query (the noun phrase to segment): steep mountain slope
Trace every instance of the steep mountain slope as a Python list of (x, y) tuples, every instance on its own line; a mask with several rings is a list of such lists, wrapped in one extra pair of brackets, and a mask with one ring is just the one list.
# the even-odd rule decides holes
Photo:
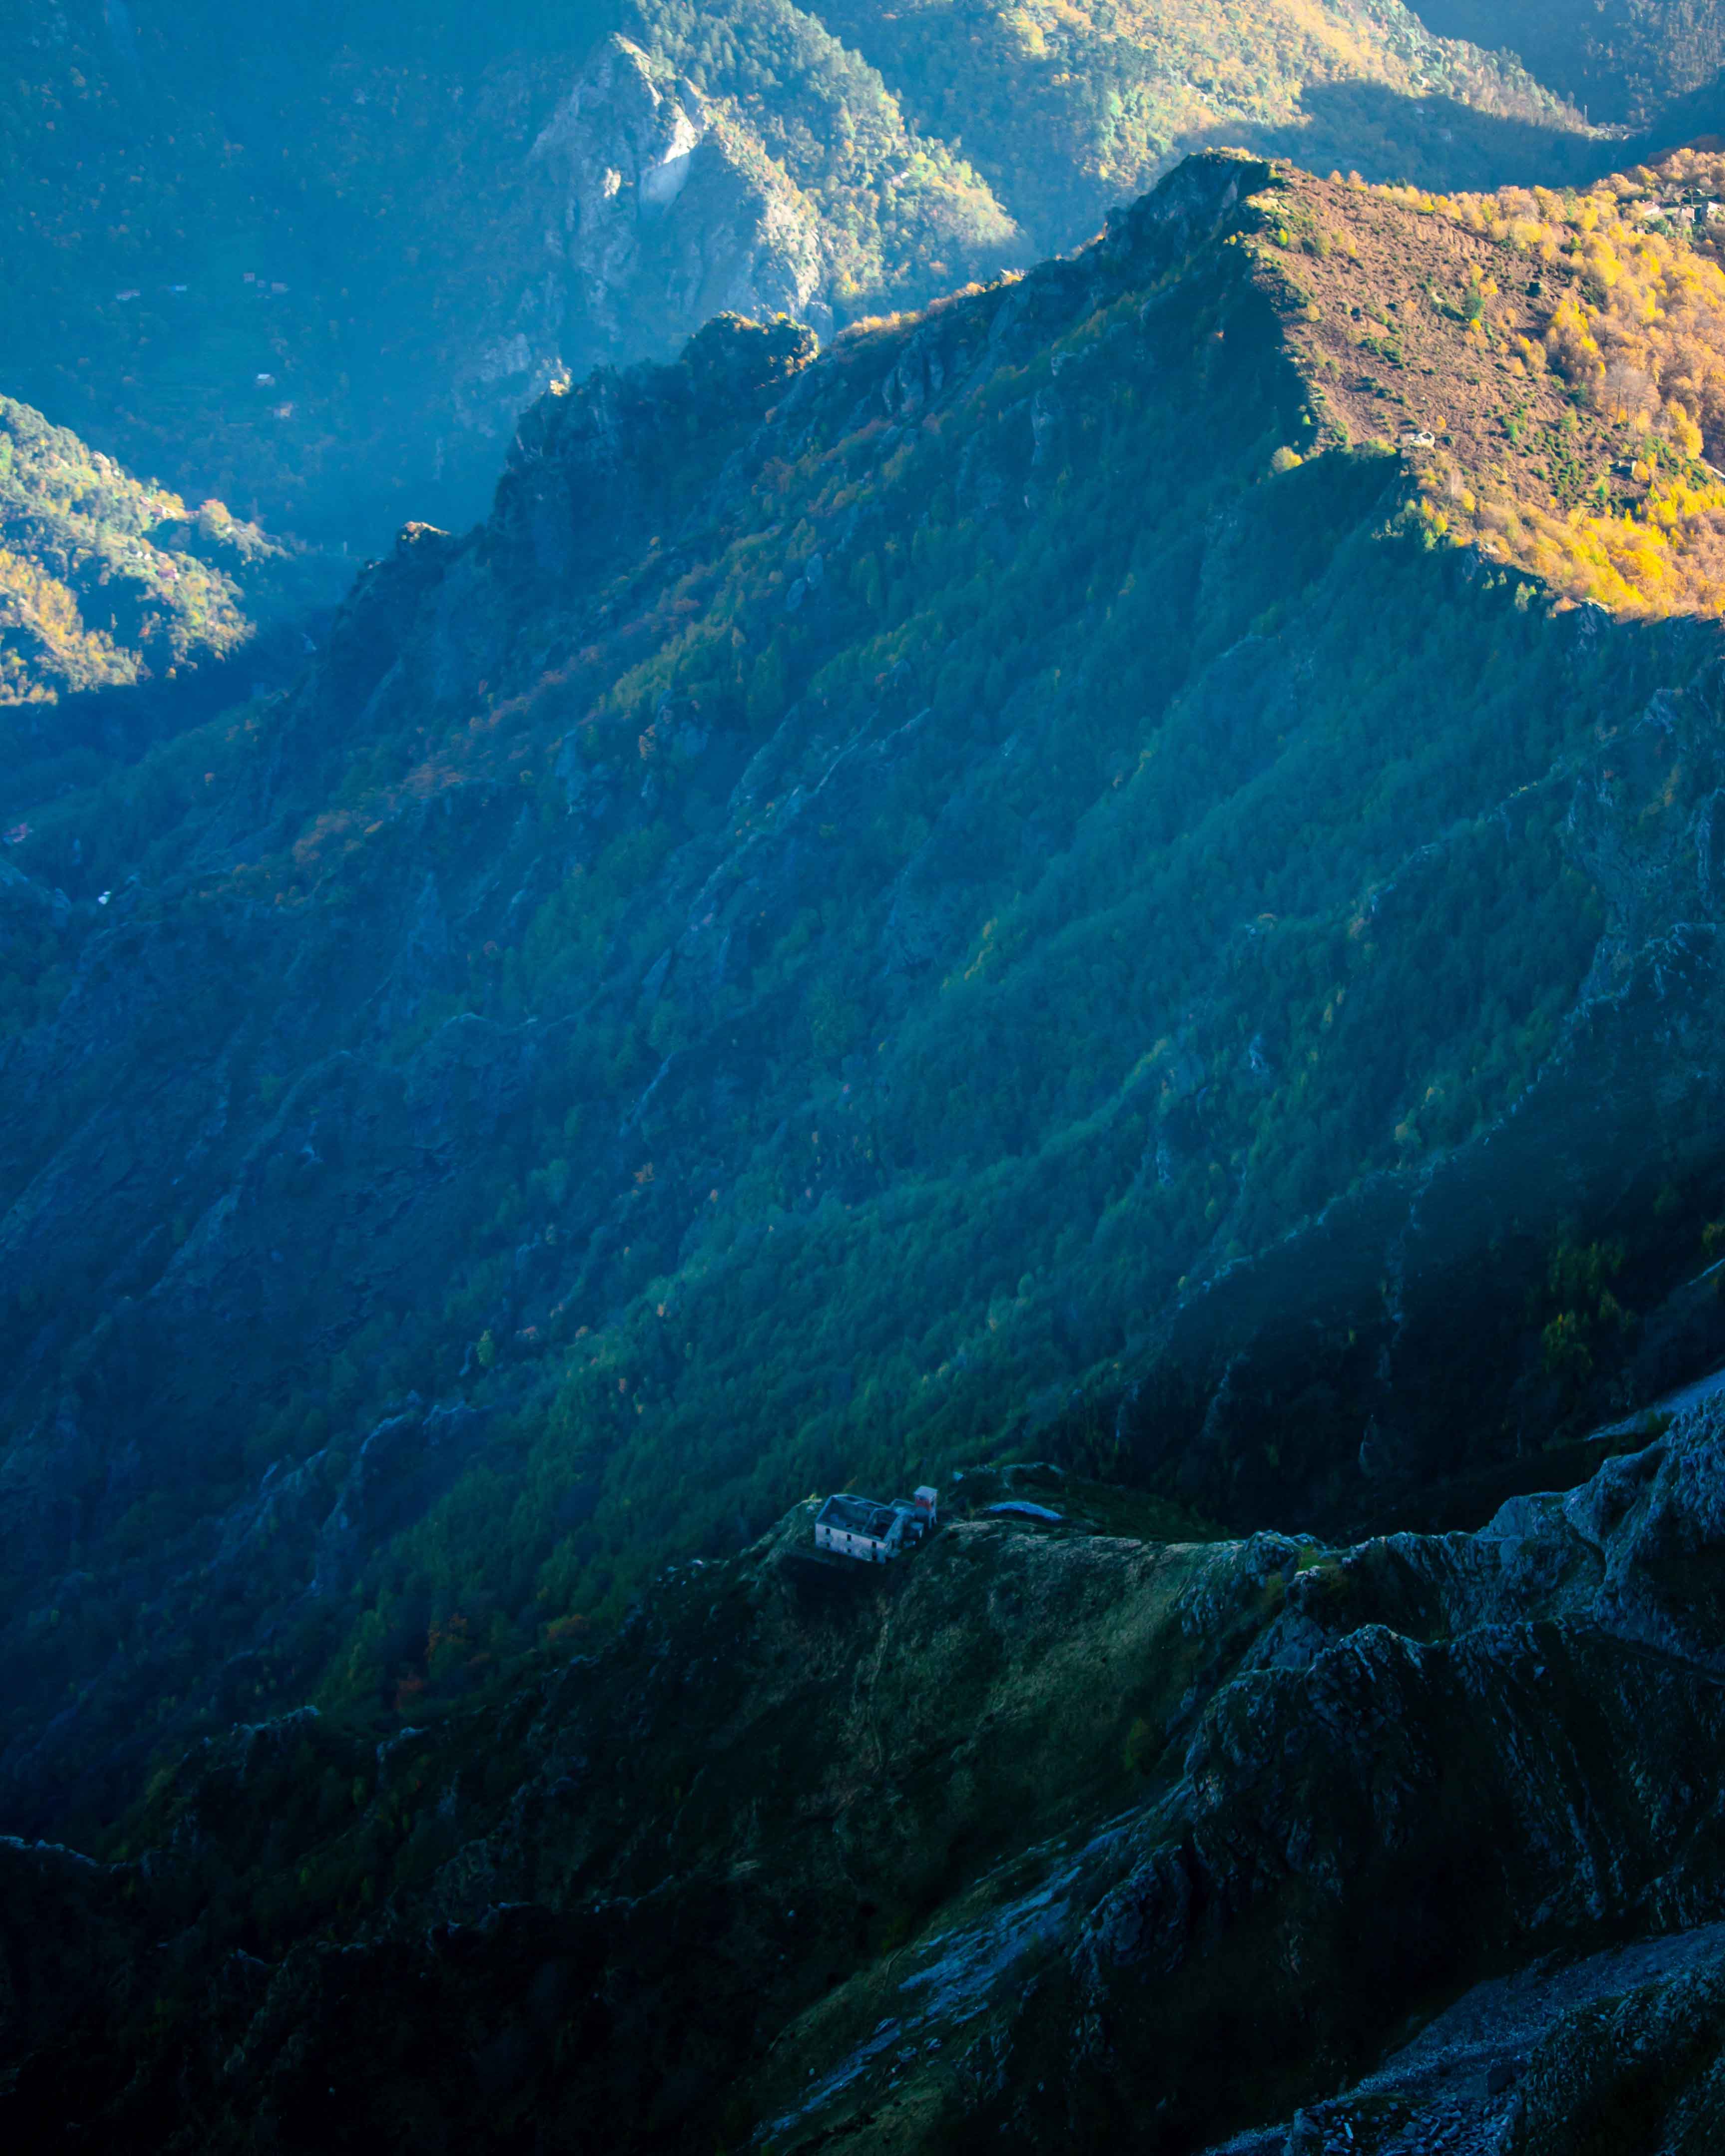
[(480, 511), (516, 416), (550, 382), (603, 362), (666, 357), (713, 311), (794, 312), (821, 329), (927, 298), (974, 275), (1076, 244), (1188, 149), (1223, 139), (1420, 184), (1559, 183), (1598, 168), (1603, 146), (1512, 62), (1434, 38), (1394, 0), (1093, 10), (882, 8), (867, 0), (802, 9), (784, 0), (592, 0), (556, 8), (526, 0), (475, 12), (439, 1), (320, 0), (284, 18), (199, 1), (59, 0), (30, 13), (0, 95), (0, 279), (26, 301), (0, 321), (0, 382), (136, 466), (165, 472), (182, 494), (218, 495), (274, 527), (375, 543), (407, 513), (462, 521)]
[[(109, 1865), (42, 1845), (0, 1844), (0, 1943), (10, 1984), (0, 2116), (19, 2145), (162, 2149), (1027, 2149), (1122, 2143), (1169, 2156), (1309, 2105), (1293, 2128), (1246, 2134), (1235, 2149), (1705, 2150), (1719, 2135), (1725, 1898), (1718, 1845), (1722, 1431), (1702, 1414), (1563, 1496), (1518, 1498), (1475, 1534), (1389, 1537), (1348, 1549), (1262, 1532), (1243, 1542), (1173, 1541), (1111, 1493), (1044, 1473), (957, 1482), (957, 1517), (885, 1578), (812, 1556), (807, 1506), (742, 1557), (668, 1575), (611, 1645), (522, 1672), (510, 1704), (460, 1710), (374, 1748), (308, 1712), (233, 1732), (162, 1776)], [(439, 1651), (465, 1656), (473, 1643), (452, 1618)]]
[[(735, 1547), (803, 1490), (1028, 1446), (1132, 1474), (1230, 1521), (1322, 1524), (1402, 1506), (1435, 1477), (1478, 1476), (1720, 1359), (1719, 1216), (1717, 814), (1722, 761), (1716, 624), (1676, 615), (1652, 568), (1620, 621), (1460, 542), (1491, 483), (1536, 520), (1553, 466), (1639, 444), (1697, 483), (1683, 376), (1632, 416), (1496, 366), (1492, 283), (1528, 256), (1498, 204), (1416, 203), (1233, 157), (1192, 160), (1078, 257), (845, 337), (819, 358), (806, 329), (716, 321), (672, 366), (597, 375), (524, 421), (490, 520), (463, 539), (413, 526), (362, 582), (300, 685), (209, 725), (35, 819), (8, 904), (33, 921), (60, 889), (51, 947), (10, 945), (0, 1136), (7, 1815), (37, 1824), (120, 1802), (161, 1744), (307, 1692), (388, 1726), (473, 1675), (429, 1643), (458, 1609), (479, 1656), (506, 1662), (554, 1626), (605, 1629), (665, 1556)], [(1384, 321), (1455, 397), (1431, 450), (1352, 439), (1364, 414), (1400, 425)], [(1595, 300), (1556, 238), (1538, 300), (1559, 343)], [(1661, 497), (1624, 504), (1651, 562), (1713, 529), (1707, 501), (1662, 542)], [(1615, 194), (1548, 206), (1584, 257)], [(1711, 291), (1720, 271), (1667, 240), (1656, 259)], [(1456, 526), (1433, 509), (1434, 456), (1456, 478)]]
[(1725, 456), (1725, 288), (1711, 209), (1725, 189), (1725, 158), (1687, 151), (1566, 199), (1543, 190), (1505, 189), (1486, 199), (1434, 198), (1406, 189), (1341, 227), (1320, 216), (1297, 218), (1278, 236), (1301, 257), (1291, 275), (1307, 296), (1308, 326), (1291, 331), (1339, 439), (1394, 423), (1420, 466), (1426, 516), (1435, 529), (1536, 572), (1551, 587), (1630, 613), (1717, 614), (1725, 603), (1718, 542), (1725, 481), (1702, 452)]

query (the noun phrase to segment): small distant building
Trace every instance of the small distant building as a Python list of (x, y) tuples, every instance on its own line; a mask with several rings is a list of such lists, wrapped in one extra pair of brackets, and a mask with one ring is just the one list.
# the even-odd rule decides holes
[(1430, 431), (1420, 429), (1406, 429), (1399, 437), (1399, 445), (1404, 449), (1429, 449), (1435, 446), (1435, 438)]
[(932, 1486), (921, 1486), (910, 1501), (900, 1497), (889, 1503), (851, 1493), (837, 1493), (827, 1498), (816, 1518), (815, 1546), (864, 1563), (886, 1563), (923, 1538), (937, 1522), (937, 1491)]

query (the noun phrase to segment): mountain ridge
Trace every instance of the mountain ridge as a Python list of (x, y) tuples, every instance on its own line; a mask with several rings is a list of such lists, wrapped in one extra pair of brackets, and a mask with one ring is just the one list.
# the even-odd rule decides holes
[[(1077, 244), (1182, 155), (1219, 141), (1429, 186), (1583, 179), (1600, 167), (1608, 147), (1507, 57), (1445, 44), (1399, 5), (1204, 12), (886, 11), (869, 3), (809, 12), (776, 0), (736, 0), (696, 13), (675, 0), (629, 0), (552, 12), (523, 0), (470, 20), (444, 7), (315, 8), (293, 42), (199, 0), (163, 16), (145, 10), (123, 39), (94, 0), (65, 0), (25, 40), (3, 106), (13, 205), (0, 268), (33, 299), (0, 336), (0, 381), (133, 465), (164, 471), (182, 493), (218, 495), (277, 530), (370, 547), (406, 515), (460, 522), (480, 512), (515, 416), (550, 380), (604, 362), (667, 357), (711, 311), (769, 312), (792, 295), (821, 327), (930, 298), (968, 276)], [(682, 131), (687, 193), (648, 143)]]
[[(43, 2148), (571, 2147), (958, 2149), (1137, 2138), (1168, 2153), (1451, 2144), (1528, 2156), (1618, 2132), (1694, 2156), (1719, 2124), (1719, 1404), (1668, 1420), (1654, 1404), (1725, 1359), (1722, 933), (1725, 279), (1712, 230), (1725, 159), (1693, 151), (1579, 188), (1437, 196), (1227, 151), (1187, 159), (1080, 251), (838, 332), (721, 312), (672, 357), (554, 382), (518, 423), (488, 517), (459, 534), (414, 521), (360, 577), (292, 683), (45, 783), (0, 876), (1, 1805), (0, 1895), (0, 2118)], [(940, 1486), (940, 1532), (880, 1573), (814, 1559), (809, 1491)], [(644, 102), (643, 173), (696, 161), (676, 117)]]

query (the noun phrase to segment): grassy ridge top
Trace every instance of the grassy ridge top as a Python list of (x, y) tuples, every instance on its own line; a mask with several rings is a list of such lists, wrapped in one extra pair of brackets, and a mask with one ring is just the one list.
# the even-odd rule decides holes
[(1281, 172), (1260, 229), (1243, 239), (1279, 309), (1289, 346), (1312, 391), (1312, 436), (1287, 453), (1373, 438), (1404, 449), (1418, 474), (1421, 516), (1432, 534), (1538, 577), (1564, 601), (1590, 600), (1629, 615), (1717, 614), (1725, 605), (1725, 479), (1709, 459), (1725, 458), (1725, 273), (1707, 202), (1725, 200), (1725, 157), (1691, 151), (1578, 191), (1506, 188), (1491, 194), (1450, 196)]

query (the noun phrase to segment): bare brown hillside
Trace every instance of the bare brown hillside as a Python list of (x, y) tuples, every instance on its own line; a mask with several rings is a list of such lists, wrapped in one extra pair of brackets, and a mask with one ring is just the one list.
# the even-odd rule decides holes
[(1311, 436), (1287, 452), (1375, 438), (1407, 454), (1419, 474), (1424, 516), (1433, 534), (1538, 573), (1563, 597), (1642, 614), (1725, 609), (1725, 483), (1710, 459), (1725, 459), (1725, 276), (1708, 202), (1725, 203), (1725, 157), (1689, 151), (1578, 192), (1507, 188), (1489, 196), (1444, 196), (1312, 177), (1283, 167), (1259, 203), (1263, 223), (1243, 238), (1281, 311), (1291, 352), (1312, 387)]

